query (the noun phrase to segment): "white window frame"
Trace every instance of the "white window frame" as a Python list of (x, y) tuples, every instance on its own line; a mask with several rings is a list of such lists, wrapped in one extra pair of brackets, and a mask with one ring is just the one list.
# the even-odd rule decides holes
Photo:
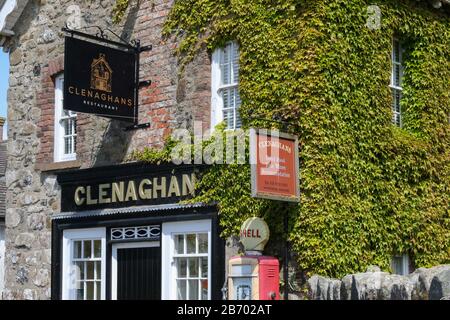
[[(394, 99), (394, 93), (398, 92), (400, 96), (399, 112), (396, 111), (394, 107), (394, 100), (391, 107), (392, 113), (392, 120), (393, 124), (397, 125), (402, 128), (402, 113), (401, 106), (402, 92), (403, 90), (402, 85), (404, 69), (403, 60), (403, 56), (404, 50), (401, 41), (397, 36), (392, 39), (391, 62), (391, 78), (389, 87), (390, 87), (392, 94), (392, 99)], [(399, 79), (400, 85), (395, 84), (395, 67), (396, 65), (400, 67), (400, 72)], [(395, 61), (395, 42), (398, 42), (399, 48), (399, 61)], [(400, 118), (399, 119), (399, 125), (395, 121), (396, 117)]]
[[(55, 77), (55, 101), (54, 124), (54, 162), (71, 161), (76, 160), (76, 147), (74, 153), (64, 154), (64, 128), (61, 120), (69, 119), (71, 118), (76, 119), (76, 113), (69, 110), (69, 117), (63, 117), (63, 92), (64, 76), (65, 75), (61, 74)], [(76, 140), (77, 133), (73, 134)]]
[(117, 263), (117, 253), (118, 249), (138, 248), (159, 247), (160, 245), (159, 241), (151, 241), (147, 242), (135, 242), (121, 243), (113, 244), (112, 249), (112, 253), (111, 276), (111, 300), (117, 300), (117, 270), (118, 272)]
[[(211, 74), (211, 131), (215, 129), (213, 128), (224, 120), (223, 113), (223, 101), (221, 93), (221, 90), (224, 89), (237, 87), (239, 90), (239, 82), (234, 83), (225, 85), (222, 84), (222, 73), (220, 65), (221, 60), (221, 56), (224, 48), (215, 49), (212, 55)], [(239, 50), (239, 46), (237, 42), (233, 41), (227, 43), (226, 46), (230, 45)], [(236, 124), (236, 120), (237, 118), (235, 114), (234, 119), (234, 128), (229, 128), (226, 130), (233, 130), (237, 129)], [(230, 80), (234, 78), (233, 72), (230, 76)], [(239, 110), (240, 105), (236, 110)]]
[[(409, 270), (409, 255), (407, 254), (400, 254), (399, 255), (395, 255), (391, 258), (400, 258), (399, 257), (402, 259), (402, 270), (400, 275), (407, 275), (410, 273)], [(394, 271), (393, 259), (392, 259), (391, 264), (392, 271), (394, 272), (395, 270)]]
[(176, 279), (176, 268), (174, 256), (175, 249), (174, 236), (180, 234), (204, 233), (208, 233), (208, 300), (211, 300), (211, 287), (212, 281), (211, 273), (212, 259), (211, 261), (212, 253), (211, 219), (206, 220), (187, 221), (163, 223), (162, 227), (162, 236), (161, 240), (162, 244), (162, 282), (161, 291), (163, 300), (177, 300)]
[(106, 228), (92, 228), (88, 229), (76, 229), (64, 230), (63, 235), (62, 248), (63, 252), (62, 277), (62, 300), (72, 300), (70, 289), (71, 287), (70, 283), (73, 279), (71, 278), (72, 268), (72, 259), (73, 245), (74, 241), (87, 240), (101, 240), (101, 248), (102, 252), (101, 257), (101, 300), (106, 300)]

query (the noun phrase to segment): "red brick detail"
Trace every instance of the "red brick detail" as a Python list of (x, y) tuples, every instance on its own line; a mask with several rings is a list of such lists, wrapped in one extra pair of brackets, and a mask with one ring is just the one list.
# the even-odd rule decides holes
[(55, 85), (54, 80), (56, 76), (64, 70), (64, 61), (62, 56), (54, 60), (49, 61), (47, 65), (42, 68), (41, 85), (41, 89), (37, 96), (37, 105), (41, 110), (41, 117), (38, 123), (38, 137), (40, 140), (40, 150), (37, 156), (37, 163), (49, 163), (53, 162), (54, 136), (54, 116), (55, 112), (54, 108), (55, 102), (54, 98), (55, 92)]

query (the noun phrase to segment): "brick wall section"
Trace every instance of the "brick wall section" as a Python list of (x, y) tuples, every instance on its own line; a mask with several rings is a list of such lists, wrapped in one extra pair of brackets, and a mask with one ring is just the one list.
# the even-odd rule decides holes
[(49, 63), (42, 68), (41, 90), (37, 95), (37, 106), (41, 111), (40, 121), (38, 123), (38, 131), (37, 136), (40, 141), (40, 150), (36, 157), (37, 163), (49, 163), (53, 162), (54, 125), (55, 105), (54, 94), (55, 96), (55, 84), (54, 80), (56, 76), (64, 70), (64, 62), (63, 57), (61, 57), (48, 62)]

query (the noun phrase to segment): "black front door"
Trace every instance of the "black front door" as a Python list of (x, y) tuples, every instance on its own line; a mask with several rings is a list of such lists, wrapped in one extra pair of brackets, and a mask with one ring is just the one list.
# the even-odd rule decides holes
[(123, 248), (117, 248), (117, 299), (122, 300), (161, 300), (161, 250), (159, 246), (157, 247)]

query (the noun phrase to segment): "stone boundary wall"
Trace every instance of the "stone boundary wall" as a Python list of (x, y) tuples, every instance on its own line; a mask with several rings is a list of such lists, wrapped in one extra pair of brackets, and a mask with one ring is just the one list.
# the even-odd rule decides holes
[(443, 300), (450, 299), (450, 265), (440, 265), (428, 269), (424, 268), (420, 268), (408, 275), (404, 276), (381, 272), (379, 268), (375, 266), (369, 267), (365, 273), (360, 273), (347, 275), (341, 279), (333, 279), (315, 275), (310, 278), (307, 282), (308, 294), (308, 298), (312, 300)]

